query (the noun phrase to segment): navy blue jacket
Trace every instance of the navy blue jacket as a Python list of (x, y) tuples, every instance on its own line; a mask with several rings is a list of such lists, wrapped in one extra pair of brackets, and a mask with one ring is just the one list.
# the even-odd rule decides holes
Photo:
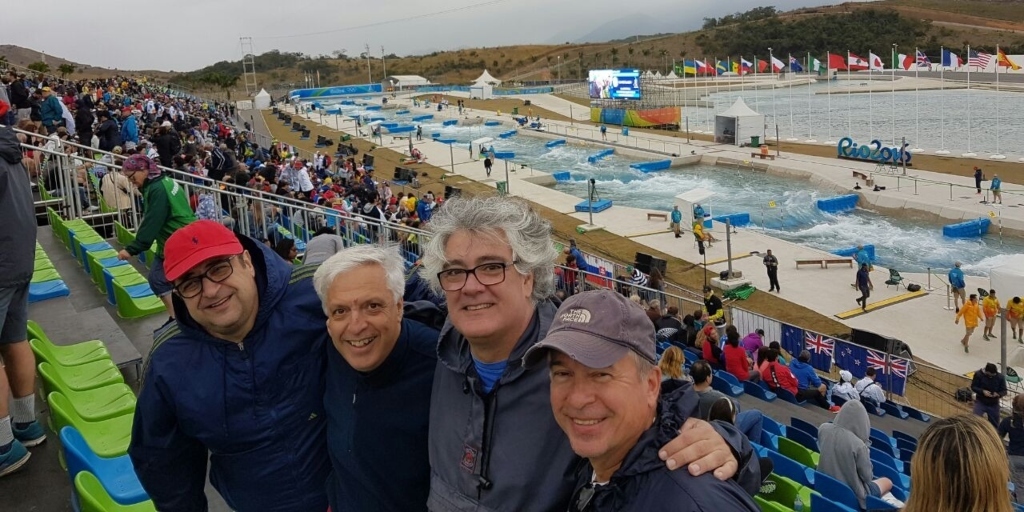
[(260, 305), (254, 326), (241, 345), (214, 338), (192, 320), (180, 299), (174, 298), (177, 322), (158, 333), (147, 363), (134, 421), (129, 454), (143, 486), (161, 512), (202, 512), (208, 510), (204, 489), (208, 456), (211, 462), (210, 481), (231, 508), (239, 512), (321, 512), (327, 509), (325, 486), (330, 467), (325, 434), (326, 418), (323, 408), (324, 350), (328, 340), (323, 310), (311, 282), (315, 267), (291, 267), (267, 247), (245, 237), (239, 237), (255, 264)]
[(401, 332), (392, 352), (378, 368), (366, 374), (355, 371), (332, 346), (327, 349), (328, 372), (326, 392), (324, 398), (328, 424), (327, 430), (328, 444), (333, 471), (328, 481), (327, 491), (332, 511), (357, 511), (404, 512), (425, 511), (430, 481), (428, 450), (428, 430), (431, 389), (437, 361), (436, 349), (439, 331), (407, 317), (402, 322)]
[[(655, 424), (642, 434), (607, 484), (597, 486), (586, 507), (579, 507), (586, 512), (615, 511), (653, 512), (657, 511), (690, 512), (716, 511), (739, 512), (759, 512), (749, 493), (734, 480), (720, 481), (710, 472), (695, 478), (685, 470), (669, 471), (658, 455), (658, 450), (676, 437), (684, 421), (697, 413), (699, 398), (689, 382), (675, 380), (663, 381)], [(588, 461), (579, 471), (576, 488), (570, 506), (581, 504), (581, 491), (590, 485), (594, 471)]]

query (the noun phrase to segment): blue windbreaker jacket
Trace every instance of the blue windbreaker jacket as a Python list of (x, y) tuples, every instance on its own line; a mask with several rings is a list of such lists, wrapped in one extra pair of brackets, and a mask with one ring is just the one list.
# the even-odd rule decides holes
[(181, 300), (175, 297), (175, 309), (178, 322), (158, 332), (147, 365), (136, 411), (129, 454), (143, 486), (161, 512), (207, 511), (204, 489), (208, 457), (211, 463), (210, 480), (231, 508), (239, 512), (321, 512), (327, 509), (325, 487), (330, 468), (326, 442), (323, 400), (325, 361), (323, 352), (329, 339), (320, 302), (311, 283), (316, 266), (292, 268), (265, 246), (245, 237), (239, 237), (255, 264), (260, 299), (258, 315), (254, 327), (241, 346), (212, 337), (192, 320)]

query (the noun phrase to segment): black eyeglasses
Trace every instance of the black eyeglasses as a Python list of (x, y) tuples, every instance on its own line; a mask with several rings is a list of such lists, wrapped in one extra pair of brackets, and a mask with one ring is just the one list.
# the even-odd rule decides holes
[(203, 274), (185, 280), (173, 287), (180, 297), (188, 299), (198, 296), (203, 291), (203, 278), (215, 283), (222, 282), (230, 277), (233, 273), (233, 268), (232, 261), (237, 255), (228, 258), (209, 267)]
[(514, 265), (514, 262), (489, 262), (477, 266), (471, 269), (465, 269), (455, 268), (444, 270), (438, 273), (437, 276), (441, 286), (444, 291), (453, 292), (463, 289), (467, 282), (469, 275), (474, 275), (477, 280), (481, 285), (488, 286), (496, 285), (502, 283), (505, 279), (506, 268)]

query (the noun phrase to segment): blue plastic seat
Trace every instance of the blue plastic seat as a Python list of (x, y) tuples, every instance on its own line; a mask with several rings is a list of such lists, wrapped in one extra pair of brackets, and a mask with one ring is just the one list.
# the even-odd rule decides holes
[[(893, 434), (892, 437), (896, 440), (897, 444), (897, 448), (906, 449), (910, 449), (912, 451), (916, 451), (917, 442), (916, 438), (904, 432), (897, 430), (893, 430)], [(901, 447), (901, 439), (903, 442)], [(913, 446), (912, 450), (910, 446)]]
[(870, 450), (870, 458), (873, 463), (887, 465), (900, 472), (903, 472), (903, 463), (890, 455), (871, 445)]
[(125, 455), (111, 458), (100, 457), (94, 453), (78, 430), (71, 426), (67, 426), (61, 429), (60, 436), (66, 462), (68, 474), (72, 482), (80, 471), (86, 471), (95, 475), (112, 499), (123, 506), (138, 503), (150, 499), (139, 481), (129, 456)]
[(873, 464), (872, 465), (874, 477), (887, 477), (894, 483), (892, 484), (904, 490), (909, 491), (911, 483), (911, 478), (907, 475), (900, 473), (893, 468), (885, 464)]
[(776, 421), (772, 418), (766, 415), (764, 415), (762, 423), (762, 429), (771, 433), (778, 436), (784, 436), (787, 429), (786, 426)]
[(70, 291), (63, 280), (56, 280), (39, 283), (30, 283), (29, 290), (29, 303), (34, 303), (54, 298), (66, 296), (70, 295)]
[(765, 430), (762, 430), (761, 443), (764, 446), (772, 450), (778, 450), (778, 443), (777, 438), (780, 437)]
[(845, 505), (833, 501), (819, 494), (811, 494), (811, 509), (815, 512), (859, 512), (859, 506), (856, 508), (851, 508)]
[(818, 438), (818, 427), (808, 422), (794, 416), (790, 418), (790, 425), (793, 427), (809, 434), (816, 439)]
[(895, 448), (885, 440), (878, 437), (871, 433), (870, 438), (870, 446), (881, 451), (881, 452), (885, 453), (893, 458), (898, 458), (898, 450)]
[(917, 409), (910, 406), (904, 405), (901, 409), (908, 414), (910, 418), (916, 419), (925, 423), (930, 422), (931, 418), (930, 415), (924, 413)]
[(794, 481), (804, 486), (813, 488), (814, 484), (814, 472), (813, 470), (794, 460), (773, 450), (769, 449), (767, 455), (772, 461), (774, 466), (773, 471)]
[(87, 253), (114, 249), (107, 241), (101, 241), (103, 242), (89, 243), (84, 243), (79, 246), (79, 258), (84, 269), (89, 270), (89, 265), (87, 257)]
[(837, 395), (833, 395), (831, 398), (833, 404), (840, 407), (846, 403), (845, 399)]
[(785, 437), (800, 444), (811, 451), (821, 453), (816, 439), (809, 434), (797, 428), (788, 428)]
[(743, 383), (745, 392), (755, 397), (767, 402), (771, 402), (778, 398), (776, 394), (763, 388), (755, 383), (747, 381)]
[[(900, 510), (899, 508), (880, 499), (869, 495), (866, 499), (867, 510), (872, 511)], [(894, 487), (891, 492), (893, 496), (906, 503), (907, 497), (907, 493), (897, 487)]]
[(132, 299), (146, 297), (154, 295), (154, 293), (148, 283), (145, 283), (126, 287), (125, 290)]
[(879, 429), (874, 427), (870, 427), (870, 434), (879, 438), (883, 440), (887, 443), (894, 447), (896, 446), (895, 441), (890, 435), (883, 431)]
[(865, 408), (868, 413), (878, 416), (885, 416), (886, 412), (878, 406), (877, 406), (870, 400), (863, 400), (861, 401)]
[[(830, 476), (819, 471), (815, 471), (815, 490), (822, 495), (827, 497), (835, 503), (845, 506), (854, 511), (860, 510), (860, 504), (855, 494), (849, 486), (842, 482), (833, 478)], [(820, 508), (813, 502), (813, 495), (811, 509), (815, 512), (820, 512), (830, 510), (836, 510), (838, 509)]]
[(787, 390), (781, 387), (774, 390), (778, 397), (783, 400), (792, 403), (796, 405), (802, 406), (807, 402), (805, 401), (798, 400), (796, 396)]
[(726, 394), (727, 395), (735, 397), (742, 395), (744, 393), (743, 388), (738, 383), (735, 385), (729, 382), (727, 378), (722, 377), (723, 374), (727, 374), (727, 372), (721, 371), (715, 371), (712, 380), (712, 388)]
[(892, 402), (887, 401), (881, 404), (881, 408), (886, 412), (891, 415), (897, 417), (901, 419), (907, 419), (910, 415), (904, 411), (900, 405)]

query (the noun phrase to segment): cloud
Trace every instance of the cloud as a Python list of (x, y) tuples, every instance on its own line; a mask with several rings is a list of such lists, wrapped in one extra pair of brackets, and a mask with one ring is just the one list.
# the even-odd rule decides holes
[[(332, 2), (321, 0), (188, 0), (125, 2), (118, 0), (49, 0), (41, 10), (39, 4), (16, 2), (4, 6), (5, 18), (32, 22), (7, 24), (4, 28), (4, 41), (84, 64), (111, 68), (140, 70), (149, 69), (189, 71), (223, 60), (239, 60), (243, 54), (239, 37), (252, 37), (256, 54), (274, 49), (317, 55), (345, 49), (349, 55), (359, 55), (368, 44), (372, 55), (379, 56), (382, 45), (386, 54), (410, 55), (445, 49), (520, 44), (546, 44), (553, 40), (578, 38), (604, 24), (638, 11), (662, 22), (656, 27), (636, 27), (640, 33), (661, 32), (668, 26), (681, 32), (699, 27), (701, 18), (741, 11), (763, 4), (763, 0), (732, 0), (726, 8), (720, 0), (632, 0), (461, 0), (434, 4), (411, 0), (356, 2)], [(822, 0), (780, 0), (773, 2), (780, 10), (827, 3)]]

